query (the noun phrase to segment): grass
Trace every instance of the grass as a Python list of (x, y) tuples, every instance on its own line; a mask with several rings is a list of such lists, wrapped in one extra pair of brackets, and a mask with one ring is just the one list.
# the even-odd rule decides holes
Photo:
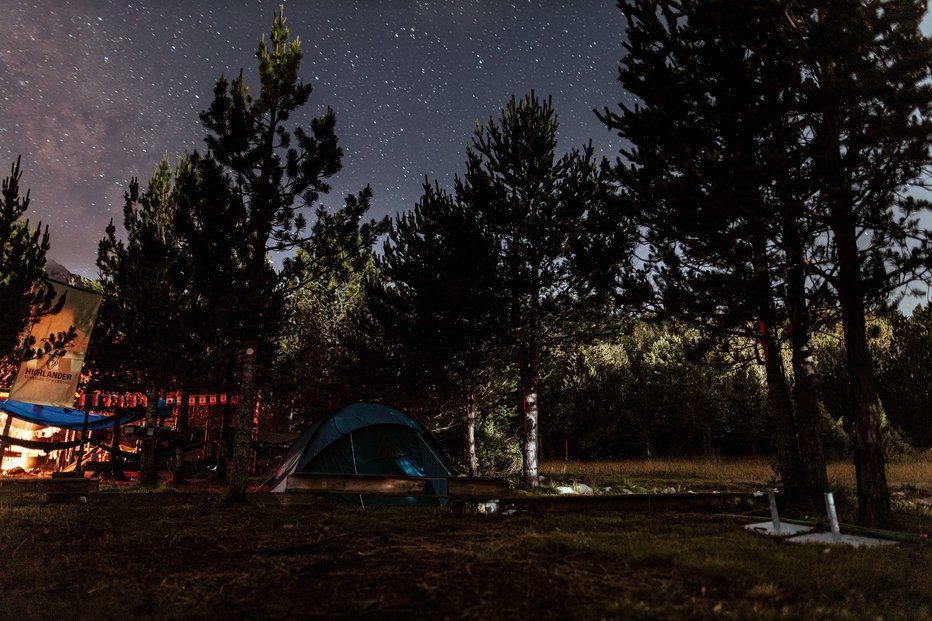
[[(0, 619), (56, 618), (135, 619), (499, 618), (588, 619), (932, 619), (932, 545), (902, 545), (877, 550), (793, 545), (744, 532), (742, 519), (705, 514), (588, 513), (455, 516), (447, 508), (385, 508), (364, 511), (323, 501), (313, 506), (233, 506), (214, 501), (133, 508), (130, 504), (47, 505), (34, 499), (0, 499)], [(664, 485), (680, 477), (724, 490), (735, 484), (745, 489), (766, 484), (769, 471), (765, 464), (626, 463), (620, 464), (565, 464), (546, 464), (545, 471), (552, 480), (569, 475), (591, 483), (636, 482), (648, 488)], [(932, 480), (901, 482), (891, 473), (891, 485), (926, 489)], [(743, 469), (752, 467), (765, 478), (756, 480)]]
[[(770, 461), (757, 457), (748, 458), (674, 459), (661, 459), (579, 462), (554, 461), (542, 463), (541, 472), (547, 477), (560, 480), (571, 478), (592, 482), (599, 487), (631, 481), (639, 483), (649, 483), (654, 486), (667, 484), (703, 488), (728, 486), (732, 489), (750, 490), (771, 484), (773, 470)], [(897, 461), (887, 464), (887, 476), (892, 488), (923, 488), (932, 496), (932, 455), (921, 458)], [(855, 488), (856, 484), (854, 465), (847, 462), (835, 462), (828, 465), (829, 482), (834, 486)]]
[(634, 485), (650, 489), (654, 487), (690, 487), (695, 491), (726, 487), (732, 490), (746, 491), (759, 488), (773, 477), (772, 467), (767, 461), (759, 458), (747, 459), (709, 459), (705, 460), (689, 459), (655, 459), (587, 462), (545, 462), (540, 469), (547, 480), (576, 480), (597, 487)]
[[(586, 462), (556, 461), (542, 463), (541, 472), (549, 490), (559, 485), (585, 483), (599, 492), (617, 493), (625, 489), (636, 493), (659, 492), (671, 488), (678, 492), (728, 491), (761, 492), (774, 484), (772, 465), (765, 458), (707, 459), (659, 459)], [(889, 462), (886, 469), (894, 515), (894, 527), (914, 533), (932, 537), (932, 456), (927, 455)], [(855, 467), (846, 461), (828, 464), (828, 475), (841, 521), (851, 525), (857, 520)], [(820, 510), (817, 515), (804, 514), (784, 516), (800, 519), (825, 519)]]

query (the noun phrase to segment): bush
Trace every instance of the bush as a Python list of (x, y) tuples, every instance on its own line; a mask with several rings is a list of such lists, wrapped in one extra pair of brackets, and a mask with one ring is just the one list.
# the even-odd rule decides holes
[(521, 440), (512, 432), (513, 424), (513, 409), (506, 406), (499, 406), (485, 411), (480, 411), (476, 421), (476, 436), (477, 454), (480, 476), (498, 476), (507, 477), (515, 475), (522, 471), (522, 459)]

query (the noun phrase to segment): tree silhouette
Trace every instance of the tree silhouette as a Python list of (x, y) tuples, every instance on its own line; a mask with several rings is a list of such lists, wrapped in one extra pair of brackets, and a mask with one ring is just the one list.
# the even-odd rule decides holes
[[(823, 281), (805, 273), (817, 234), (805, 217), (805, 204), (815, 192), (806, 174), (808, 163), (796, 140), (795, 120), (786, 116), (802, 81), (797, 66), (779, 60), (786, 41), (771, 25), (783, 15), (778, 5), (756, 4), (635, 2), (623, 6), (628, 23), (627, 54), (618, 73), (621, 84), (638, 100), (635, 106), (623, 104), (621, 115), (605, 110), (599, 117), (631, 142), (616, 170), (629, 205), (637, 208), (652, 273), (651, 311), (701, 329), (705, 340), (727, 343), (733, 337), (758, 340), (767, 377), (768, 399), (773, 418), (778, 473), (788, 495), (820, 502), (828, 483), (819, 438), (819, 409), (808, 374), (810, 296)], [(781, 327), (792, 337), (795, 390), (792, 395), (782, 355)], [(754, 32), (747, 37), (730, 36), (736, 28)]]
[(542, 101), (533, 93), (520, 100), (513, 97), (496, 121), (492, 119), (484, 126), (478, 126), (467, 154), (466, 174), (455, 181), (455, 197), (464, 207), (475, 212), (494, 240), (497, 280), (508, 302), (502, 335), (520, 374), (519, 399), (525, 433), (524, 452), (524, 484), (538, 486), (540, 391), (542, 364), (549, 348), (565, 343), (589, 341), (606, 332), (607, 296), (594, 285), (602, 278), (594, 267), (611, 263), (603, 250), (625, 245), (624, 226), (607, 229), (598, 226), (611, 194), (606, 176), (594, 157), (591, 145), (556, 156), (558, 123), (550, 100)]
[[(236, 430), (228, 493), (230, 499), (240, 499), (245, 495), (249, 448), (257, 399), (257, 375), (263, 352), (257, 349), (281, 329), (289, 287), (300, 285), (300, 275), (341, 267), (342, 262), (325, 251), (330, 248), (349, 248), (351, 239), (368, 247), (379, 227), (361, 223), (370, 199), (369, 189), (348, 198), (345, 208), (332, 213), (319, 205), (313, 226), (309, 230), (302, 210), (315, 204), (330, 188), (326, 180), (340, 170), (342, 155), (334, 132), (335, 114), (329, 109), (310, 122), (310, 133), (300, 126), (289, 129), (290, 116), (308, 102), (312, 88), (297, 77), (302, 55), (299, 39), (291, 39), (282, 8), (275, 17), (269, 39), (262, 38), (258, 50), (260, 89), (253, 99), (241, 73), (231, 84), (223, 76), (217, 81), (211, 106), (200, 115), (207, 132), (206, 142), (210, 156), (228, 178), (231, 200), (198, 203), (205, 211), (194, 219), (222, 224), (220, 229), (208, 233), (220, 237), (214, 249), (221, 251), (221, 256), (200, 254), (204, 246), (192, 247), (200, 263), (218, 260), (229, 269), (224, 284), (230, 292), (224, 320), (237, 327), (241, 356), (240, 388), (241, 400), (236, 416)], [(301, 247), (305, 252), (293, 257), (284, 254)], [(272, 257), (281, 257), (281, 269), (276, 269)]]
[[(125, 195), (123, 222), (126, 240), (118, 240), (113, 222), (107, 226), (105, 237), (99, 243), (97, 260), (101, 284), (107, 297), (105, 325), (109, 340), (118, 342), (122, 367), (144, 382), (147, 395), (146, 428), (155, 430), (159, 395), (190, 370), (202, 347), (194, 345), (200, 337), (194, 317), (198, 297), (189, 280), (189, 255), (183, 251), (177, 224), (179, 208), (177, 184), (172, 182), (178, 177), (165, 157), (152, 175), (145, 190), (140, 193), (138, 182), (134, 179)], [(155, 465), (156, 435), (147, 434), (144, 438), (139, 483), (144, 486), (154, 486), (158, 483)], [(184, 170), (189, 164), (183, 157), (176, 170)]]
[(505, 352), (501, 345), (501, 326), (508, 300), (499, 284), (496, 240), (485, 227), (477, 211), (465, 207), (437, 186), (425, 182), (422, 195), (413, 211), (396, 216), (383, 252), (377, 261), (379, 281), (370, 280), (366, 289), (368, 309), (380, 329), (395, 345), (388, 349), (399, 352), (398, 367), (417, 367), (407, 383), (454, 396), (452, 408), (465, 414), (469, 472), (474, 477), (478, 471), (475, 427), (478, 409), (497, 391), (490, 390), (506, 372)]
[(74, 335), (73, 329), (53, 336), (45, 342), (37, 343), (28, 334), (27, 329), (42, 316), (58, 312), (64, 303), (64, 296), (56, 300), (55, 292), (44, 279), (47, 253), (50, 247), (48, 229), (39, 225), (33, 231), (28, 220), (23, 218), (30, 205), (30, 193), (27, 189), (25, 196), (20, 195), (20, 183), (22, 178), (21, 157), (11, 167), (11, 174), (3, 180), (0, 195), (0, 359), (13, 365), (24, 359), (30, 359), (61, 352)]
[[(699, 315), (718, 327), (757, 326), (764, 355), (782, 454), (791, 455), (794, 444), (802, 458), (801, 486), (825, 487), (825, 477), (805, 462), (817, 454), (818, 423), (809, 332), (813, 321), (812, 306), (825, 305), (828, 291), (837, 297), (843, 321), (858, 441), (855, 450), (861, 520), (876, 525), (890, 515), (880, 434), (880, 412), (865, 332), (866, 309), (886, 304), (888, 297), (928, 269), (930, 237), (914, 216), (926, 205), (901, 195), (929, 163), (932, 97), (928, 79), (932, 47), (918, 28), (925, 4), (912, 1), (732, 3), (635, 0), (619, 4), (628, 21), (628, 55), (623, 61), (619, 79), (635, 98), (619, 115), (605, 111), (601, 118), (634, 144), (616, 171), (645, 218), (665, 306), (674, 313)], [(796, 421), (779, 360), (779, 329), (783, 325), (793, 348)]]

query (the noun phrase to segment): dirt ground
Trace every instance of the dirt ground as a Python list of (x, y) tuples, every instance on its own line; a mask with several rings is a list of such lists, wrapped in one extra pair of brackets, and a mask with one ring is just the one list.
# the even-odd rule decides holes
[[(0, 621), (43, 619), (237, 619), (721, 619), (932, 620), (932, 528), (930, 462), (924, 460), (890, 469), (896, 522), (912, 542), (872, 549), (792, 544), (745, 531), (751, 516), (767, 515), (766, 504), (728, 511), (592, 510), (458, 515), (446, 507), (359, 508), (324, 499), (309, 505), (233, 505), (222, 502), (223, 485), (193, 480), (179, 492), (166, 485), (146, 493), (130, 483), (101, 483), (109, 500), (53, 504), (45, 494), (0, 496)], [(672, 487), (678, 492), (763, 490), (770, 472), (767, 462), (648, 462), (624, 463), (564, 463), (548, 466), (545, 491), (584, 482), (599, 491), (646, 493)], [(831, 474), (842, 521), (852, 521), (855, 513), (850, 467)], [(783, 517), (814, 518), (789, 512)]]
[(0, 499), (0, 594), (0, 619), (92, 618), (97, 619), (660, 619), (932, 619), (932, 547), (918, 543), (881, 550), (859, 550), (793, 545), (745, 532), (741, 518), (705, 513), (603, 512), (456, 516), (448, 508), (380, 508), (364, 510), (324, 500), (312, 506), (239, 506), (201, 497), (190, 503), (124, 503), (51, 505), (33, 498)]

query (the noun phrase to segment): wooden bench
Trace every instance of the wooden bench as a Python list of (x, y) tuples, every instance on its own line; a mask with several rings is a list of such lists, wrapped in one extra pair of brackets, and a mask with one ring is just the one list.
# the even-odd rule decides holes
[[(446, 498), (450, 503), (458, 505), (465, 503), (482, 503), (500, 499), (508, 495), (509, 487), (506, 480), (498, 478), (476, 477), (425, 477), (394, 475), (366, 475), (303, 473), (296, 473), (289, 476), (286, 483), (286, 492), (327, 494), (410, 496), (424, 498)], [(436, 494), (432, 482), (446, 481), (447, 495)]]

